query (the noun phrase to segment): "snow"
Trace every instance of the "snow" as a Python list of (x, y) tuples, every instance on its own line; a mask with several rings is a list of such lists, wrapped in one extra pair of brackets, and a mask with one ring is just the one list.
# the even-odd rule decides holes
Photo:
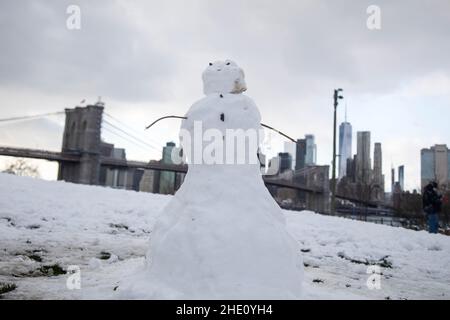
[[(17, 289), (6, 294), (3, 298), (18, 299), (111, 299), (121, 298), (119, 292), (129, 276), (145, 267), (145, 256), (155, 223), (164, 208), (173, 197), (60, 182), (52, 182), (4, 174), (0, 174), (0, 282), (17, 284)], [(450, 299), (450, 237), (357, 221), (319, 215), (307, 211), (299, 212), (283, 211), (289, 231), (299, 243), (305, 266), (302, 299), (420, 299)], [(64, 270), (70, 265), (78, 265), (81, 270), (81, 290), (68, 290), (66, 286), (68, 275), (49, 276), (33, 273), (42, 266), (50, 266), (58, 263)], [(381, 267), (381, 289), (372, 291), (367, 288), (367, 265), (349, 260), (377, 262), (385, 256), (392, 267)], [(29, 258), (33, 252), (41, 258), (41, 263)], [(108, 260), (100, 259), (102, 252), (112, 254)], [(169, 288), (159, 287), (160, 292)]]
[(213, 63), (210, 63), (202, 75), (203, 82), (204, 94), (207, 95), (214, 93), (240, 93), (246, 90), (246, 84), (244, 78), (244, 73), (242, 69), (238, 67), (236, 63), (230, 60), (223, 61), (217, 61)]

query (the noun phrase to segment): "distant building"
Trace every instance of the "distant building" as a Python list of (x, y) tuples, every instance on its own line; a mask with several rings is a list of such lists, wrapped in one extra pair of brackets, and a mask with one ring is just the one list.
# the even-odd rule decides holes
[(356, 174), (356, 182), (365, 185), (369, 185), (371, 182), (371, 177), (372, 169), (371, 171), (370, 142), (370, 131), (363, 131), (361, 132), (357, 132), (357, 151), (355, 168)]
[(385, 190), (384, 192), (385, 179), (382, 170), (382, 150), (381, 143), (375, 143), (374, 147), (373, 162), (373, 171), (372, 168), (370, 152), (371, 147), (370, 140), (370, 132), (367, 131), (357, 132), (357, 154), (352, 158), (347, 158), (346, 163), (345, 174), (340, 173), (340, 178), (338, 182), (337, 189), (338, 194), (349, 197), (359, 199), (365, 201), (373, 201), (381, 203), (385, 201)]
[(306, 187), (323, 191), (323, 193), (319, 194), (304, 193), (298, 192), (298, 197), (300, 202), (304, 203), (306, 207), (319, 212), (329, 212), (330, 198), (329, 194), (330, 190), (330, 180), (329, 178), (330, 166), (326, 165), (322, 166), (318, 165), (312, 165), (299, 170), (295, 170), (293, 174), (293, 181), (298, 184), (306, 186)]
[(347, 171), (347, 160), (352, 158), (352, 125), (348, 122), (342, 122), (339, 128), (339, 165), (338, 178), (341, 179), (346, 175)]
[[(174, 194), (176, 187), (175, 182), (176, 176), (175, 172), (161, 171), (159, 181), (159, 193), (164, 194)], [(172, 153), (176, 146), (174, 142), (167, 142), (163, 148), (162, 157), (162, 163), (169, 164), (173, 164), (172, 157)]]
[(382, 172), (382, 152), (381, 143), (375, 143), (374, 148), (374, 165), (371, 184), (373, 189), (372, 194), (372, 199), (376, 201), (380, 201), (384, 200), (384, 176)]
[[(132, 168), (123, 168), (101, 167), (100, 172), (99, 184), (105, 186), (120, 189), (132, 190), (139, 191), (139, 186), (144, 170), (140, 169)], [(115, 148), (113, 144), (101, 142), (101, 155), (105, 157), (117, 159), (126, 160), (126, 153), (125, 149), (121, 148)]]
[[(139, 191), (146, 192), (155, 193), (159, 193), (160, 171), (155, 170), (151, 170), (145, 169), (139, 185)], [(150, 163), (160, 162), (155, 160), (151, 160)]]
[(305, 165), (315, 165), (317, 160), (317, 147), (315, 143), (315, 139), (314, 135), (310, 134), (307, 134), (306, 136), (305, 134), (306, 146)]
[(306, 155), (306, 139), (299, 139), (297, 140), (296, 149), (296, 155), (295, 170), (299, 170), (304, 168), (305, 167)]
[(346, 174), (347, 180), (350, 182), (355, 182), (356, 176), (356, 155), (354, 155), (353, 158), (351, 158), (347, 159)]
[(421, 185), (422, 189), (431, 181), (436, 181), (441, 189), (448, 190), (450, 186), (450, 154), (449, 150), (445, 144), (438, 144), (428, 149), (421, 149)]
[(290, 153), (284, 152), (282, 152), (278, 154), (279, 160), (279, 173), (282, 173), (288, 170), (292, 170), (292, 157)]
[(266, 171), (266, 174), (271, 175), (276, 175), (280, 173), (280, 157), (278, 156), (276, 156), (269, 159), (268, 164)]
[(380, 185), (383, 183), (382, 164), (382, 154), (381, 143), (375, 143), (374, 148), (374, 159), (373, 178), (373, 182)]
[(399, 186), (401, 190), (401, 191), (405, 191), (404, 184), (404, 167), (403, 165), (398, 167), (398, 180)]
[(395, 184), (395, 168), (392, 167), (391, 170), (391, 192), (393, 192)]
[(260, 167), (263, 171), (264, 173), (266, 169), (266, 155), (264, 153), (260, 152), (258, 154), (259, 164), (260, 162)]
[(291, 162), (292, 166), (291, 169), (293, 170), (295, 169), (296, 157), (296, 143), (295, 143), (291, 141), (288, 141), (284, 142), (284, 152), (290, 153), (292, 161)]

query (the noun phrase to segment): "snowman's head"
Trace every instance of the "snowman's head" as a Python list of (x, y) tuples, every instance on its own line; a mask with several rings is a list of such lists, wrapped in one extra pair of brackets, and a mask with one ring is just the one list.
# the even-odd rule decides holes
[(230, 60), (226, 60), (224, 61), (217, 61), (208, 65), (202, 76), (204, 88), (203, 90), (206, 96), (213, 93), (231, 93), (238, 94), (243, 92), (247, 89), (244, 77), (244, 72), (236, 63)]

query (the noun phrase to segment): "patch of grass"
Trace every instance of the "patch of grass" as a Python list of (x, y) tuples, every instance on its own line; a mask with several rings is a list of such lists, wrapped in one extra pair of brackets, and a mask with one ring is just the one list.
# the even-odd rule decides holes
[(18, 287), (14, 284), (0, 283), (0, 295), (10, 292), (16, 289)]
[(60, 266), (61, 265), (55, 264), (53, 265), (45, 265), (40, 268), (39, 271), (43, 274), (47, 276), (56, 276), (68, 273)]
[(313, 281), (311, 282), (316, 283), (324, 283), (324, 280), (320, 279), (313, 279)]
[(111, 257), (111, 253), (103, 251), (101, 253), (100, 251), (99, 259), (103, 260), (107, 260)]
[(36, 249), (34, 250), (27, 250), (24, 252), (19, 252), (15, 254), (18, 256), (25, 256), (32, 260), (36, 261), (37, 262), (42, 262), (42, 258), (40, 254), (46, 252), (45, 250)]
[(37, 262), (42, 262), (42, 258), (38, 255), (36, 254), (31, 254), (26, 256), (29, 258)]
[(126, 225), (121, 223), (119, 224), (115, 224), (111, 223), (108, 225), (112, 228), (123, 229), (127, 230), (130, 228)]
[(349, 257), (343, 253), (341, 251), (339, 254), (338, 252), (338, 257), (349, 261), (356, 264), (371, 265), (377, 265), (384, 268), (392, 268), (392, 262), (388, 260), (389, 256), (388, 255), (378, 260), (367, 260), (369, 259), (360, 260)]
[(129, 228), (130, 227), (122, 223), (116, 224), (111, 223), (110, 222), (109, 227), (114, 228), (118, 230), (125, 230), (130, 232), (131, 233), (135, 233), (135, 231), (134, 230)]
[(39, 229), (41, 226), (37, 224), (33, 224), (26, 226), (27, 229), (31, 229), (31, 230), (35, 229)]

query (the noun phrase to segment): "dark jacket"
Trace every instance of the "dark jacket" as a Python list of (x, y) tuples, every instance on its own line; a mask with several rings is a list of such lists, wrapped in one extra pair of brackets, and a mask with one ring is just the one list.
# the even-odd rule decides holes
[(442, 196), (438, 194), (434, 188), (431, 184), (429, 184), (425, 187), (424, 192), (422, 197), (423, 203), (423, 208), (424, 210), (427, 214), (438, 213), (441, 211), (442, 203)]

